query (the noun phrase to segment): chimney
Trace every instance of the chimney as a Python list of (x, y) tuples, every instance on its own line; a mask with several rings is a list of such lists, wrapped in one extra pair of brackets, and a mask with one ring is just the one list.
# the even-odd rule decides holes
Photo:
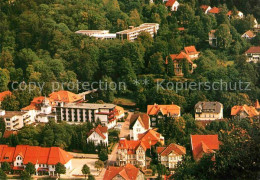
[(1, 110), (0, 108), (0, 116), (4, 116), (5, 114), (5, 110)]
[(130, 29), (134, 29), (134, 26), (129, 26)]

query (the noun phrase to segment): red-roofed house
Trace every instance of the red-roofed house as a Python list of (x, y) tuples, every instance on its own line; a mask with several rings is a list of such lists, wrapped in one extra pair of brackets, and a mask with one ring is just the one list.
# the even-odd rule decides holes
[(252, 62), (256, 63), (260, 61), (260, 46), (253, 46), (249, 48), (245, 53), (248, 58), (247, 62)]
[(254, 106), (242, 105), (244, 106), (233, 106), (231, 110), (231, 116), (235, 118), (241, 119), (246, 118), (254, 118), (258, 117), (259, 119), (259, 113)]
[(180, 4), (179, 3), (177, 0), (168, 0), (165, 5), (167, 6), (165, 7), (170, 7), (170, 10), (173, 11), (177, 11)]
[(211, 8), (211, 6), (207, 5), (201, 5), (200, 7), (205, 14), (209, 13), (208, 12)]
[(256, 36), (253, 31), (249, 30), (245, 32), (241, 37), (249, 40), (255, 37)]
[(197, 51), (195, 47), (196, 46), (186, 46), (188, 47), (184, 47), (184, 49), (185, 53), (189, 56), (191, 60), (197, 59), (200, 53), (200, 52)]
[(150, 148), (150, 144), (147, 143), (149, 142), (145, 142), (138, 140), (131, 140), (121, 139), (119, 142), (117, 150), (117, 165), (121, 166), (125, 166), (128, 163), (142, 167), (146, 167), (149, 163), (149, 162), (146, 156), (146, 150)]
[(241, 11), (237, 11), (237, 14), (235, 14), (231, 11), (228, 11), (227, 16), (230, 18), (232, 15), (237, 18), (241, 19), (245, 16), (244, 15)]
[(130, 139), (134, 140), (138, 140), (138, 134), (141, 134), (145, 132), (150, 129), (150, 118), (147, 114), (143, 113), (139, 113), (137, 114), (133, 114), (130, 119), (130, 127), (129, 125), (130, 133)]
[[(168, 65), (168, 61), (171, 60), (173, 61), (174, 70), (174, 74), (177, 76), (184, 76), (183, 69), (182, 67), (185, 60), (187, 60), (187, 61), (189, 65), (189, 72), (192, 73), (193, 73), (193, 70), (196, 66), (196, 64), (193, 64), (191, 56), (192, 57), (196, 57), (192, 59), (196, 59), (197, 53), (199, 52), (195, 51), (193, 53), (193, 49), (196, 48), (194, 46), (190, 46), (185, 48), (187, 49), (189, 53), (189, 49), (190, 50), (190, 54), (185, 53), (187, 52), (182, 51), (178, 54), (170, 54), (170, 59), (167, 55), (166, 59), (165, 64)], [(191, 48), (193, 47), (194, 47), (195, 48)]]
[(164, 137), (159, 133), (152, 129), (149, 129), (149, 130), (142, 134), (140, 134), (138, 135), (138, 139), (142, 141), (143, 142), (148, 143), (150, 147), (156, 145), (157, 143), (161, 143), (159, 144), (164, 145)]
[(167, 120), (167, 118), (170, 118), (179, 117), (181, 113), (180, 108), (179, 106), (173, 104), (169, 105), (159, 105), (155, 103), (154, 105), (148, 105), (147, 108), (147, 113), (150, 117), (151, 123), (151, 127), (156, 127), (158, 125), (158, 121), (161, 120)]
[(127, 164), (123, 167), (119, 167), (109, 166), (108, 167), (106, 170), (103, 180), (141, 180), (145, 179), (144, 175), (145, 174), (133, 165), (131, 164)]
[(104, 145), (108, 145), (108, 128), (105, 126), (98, 125), (96, 128), (94, 128), (88, 133), (87, 142), (94, 142), (95, 145), (104, 144)]
[(211, 8), (208, 12), (208, 14), (210, 14), (214, 15), (219, 13), (220, 11), (220, 9), (216, 7)]
[(218, 135), (191, 135), (191, 142), (193, 157), (195, 161), (197, 161), (201, 158), (202, 158), (204, 154), (213, 153), (215, 153), (216, 150), (219, 150), (219, 145), (220, 143), (218, 139)]
[(36, 174), (37, 174), (41, 171), (45, 171), (49, 173), (49, 175), (54, 175), (55, 173), (55, 166), (58, 162), (59, 163), (63, 164), (68, 170), (72, 169), (71, 158), (72, 160), (72, 155), (71, 155), (65, 151), (58, 147), (52, 147), (48, 148), (36, 146), (22, 145), (18, 145), (15, 147), (9, 147), (6, 145), (0, 145), (0, 163), (5, 162), (5, 161), (10, 163), (13, 170), (23, 170), (28, 163), (30, 162), (34, 164), (36, 169)]
[(167, 167), (171, 169), (176, 167), (177, 163), (181, 161), (182, 161), (183, 156), (186, 154), (186, 148), (182, 146), (173, 143), (166, 147), (157, 147), (158, 159), (159, 162)]

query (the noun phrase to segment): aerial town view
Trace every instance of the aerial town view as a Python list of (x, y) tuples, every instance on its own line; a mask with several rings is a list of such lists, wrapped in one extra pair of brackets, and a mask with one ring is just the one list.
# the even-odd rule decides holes
[(260, 180), (260, 0), (0, 0), (0, 179), (43, 180), (203, 180)]

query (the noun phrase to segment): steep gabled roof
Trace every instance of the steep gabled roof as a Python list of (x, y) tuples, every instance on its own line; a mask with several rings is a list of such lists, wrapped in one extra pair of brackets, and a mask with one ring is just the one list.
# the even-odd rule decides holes
[(168, 0), (165, 5), (167, 6), (171, 6), (169, 7), (173, 6), (173, 4), (177, 1), (175, 0)]
[(42, 96), (38, 96), (40, 97), (36, 97), (31, 101), (30, 105), (27, 106), (21, 109), (24, 111), (33, 110), (40, 110), (40, 106), (43, 102), (44, 100), (48, 100), (50, 103), (50, 105), (53, 105), (54, 101), (53, 99)]
[(59, 101), (67, 103), (76, 102), (82, 100), (83, 98), (82, 96), (75, 94), (69, 91), (67, 91), (61, 90), (57, 92), (53, 92), (48, 96), (55, 101)]
[(147, 114), (150, 115), (156, 115), (159, 113), (157, 112), (162, 112), (164, 116), (165, 115), (167, 114), (174, 115), (180, 115), (180, 107), (176, 105), (173, 104), (169, 105), (161, 105), (156, 104), (152, 105), (147, 105)]
[(211, 153), (215, 151), (213, 150), (218, 150), (219, 148), (219, 144), (220, 144), (218, 139), (218, 135), (191, 135), (191, 144), (192, 148), (193, 156), (195, 160), (199, 159), (204, 153)]
[(23, 158), (23, 162), (24, 164), (28, 164), (30, 162), (34, 164), (38, 163), (39, 164), (46, 164), (55, 165), (59, 162), (63, 164), (66, 164), (71, 158), (72, 160), (72, 155), (71, 155), (65, 151), (58, 147), (54, 147), (48, 148), (36, 146), (22, 145), (18, 145), (15, 147), (9, 147), (6, 145), (0, 145), (0, 162), (4, 162), (5, 161), (9, 162), (13, 162), (18, 155), (22, 156)]
[(253, 46), (249, 48), (245, 53), (260, 53), (260, 46)]
[(112, 180), (115, 176), (120, 175), (123, 179), (128, 180), (136, 180), (138, 176), (139, 171), (140, 170), (133, 165), (131, 164), (126, 164), (126, 166), (124, 167), (120, 167), (108, 166), (108, 168), (107, 168), (103, 179), (106, 180)]
[(191, 55), (197, 54), (200, 53), (196, 50), (195, 46), (186, 46), (188, 47), (184, 47), (184, 50), (186, 54)]
[(139, 140), (131, 140), (121, 139), (119, 142), (118, 149), (126, 149), (128, 154), (135, 154), (137, 149), (137, 148), (141, 146), (145, 151), (150, 148), (149, 144), (147, 142), (143, 142)]
[(244, 106), (233, 106), (231, 110), (231, 115), (234, 116), (238, 115), (238, 113), (243, 112), (245, 112), (248, 116), (250, 118), (254, 117), (259, 115), (259, 113), (255, 108), (254, 106), (242, 105)]
[(248, 37), (252, 38), (256, 36), (257, 35), (253, 34), (255, 33), (250, 30), (249, 30), (245, 32), (242, 36), (246, 34)]
[(142, 134), (138, 134), (138, 139), (142, 141), (143, 142), (147, 143), (147, 145), (152, 146), (156, 144), (158, 142), (160, 142), (164, 140), (164, 137), (159, 133), (152, 129), (149, 129), (149, 130)]
[(204, 12), (209, 8), (207, 7), (211, 7), (208, 5), (201, 5), (200, 7)]
[(94, 128), (88, 133), (88, 137), (93, 133), (95, 132), (101, 137), (104, 139), (106, 139), (106, 136), (103, 134), (107, 133), (108, 129), (106, 126), (101, 126), (100, 124), (95, 128)]
[(169, 146), (165, 147), (158, 147), (157, 149), (157, 153), (161, 155), (162, 156), (168, 156), (173, 150), (176, 154), (181, 155), (185, 155), (186, 153), (186, 148), (182, 146), (172, 143)]
[(13, 94), (12, 93), (11, 91), (4, 91), (0, 93), (0, 101), (3, 101), (5, 97), (9, 95), (9, 96)]
[(130, 124), (129, 129), (132, 129), (134, 125), (136, 122), (136, 121), (140, 121), (139, 122), (142, 126), (143, 128), (148, 130), (149, 128), (149, 123), (150, 119), (148, 115), (144, 113), (139, 113), (137, 114), (133, 114), (130, 119)]
[(208, 12), (214, 14), (218, 14), (220, 11), (220, 9), (216, 7), (211, 8)]

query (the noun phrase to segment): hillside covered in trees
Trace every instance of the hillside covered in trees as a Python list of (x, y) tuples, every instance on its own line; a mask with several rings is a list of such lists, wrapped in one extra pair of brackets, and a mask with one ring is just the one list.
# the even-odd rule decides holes
[[(233, 105), (249, 103), (260, 97), (260, 92), (259, 88), (260, 80), (259, 76), (260, 68), (259, 64), (247, 63), (242, 55), (249, 47), (260, 43), (259, 32), (255, 40), (249, 42), (241, 38), (241, 34), (253, 27), (255, 18), (259, 20), (260, 16), (259, 2), (255, 0), (244, 1), (192, 0), (180, 0), (180, 5), (177, 12), (170, 12), (161, 1), (157, 0), (152, 3), (147, 0), (89, 0), (85, 1), (39, 0), (2, 0), (0, 4), (0, 91), (11, 89), (12, 82), (32, 82), (45, 83), (41, 95), (47, 95), (52, 91), (51, 82), (91, 82), (101, 80), (109, 82), (126, 82), (128, 88), (123, 91), (117, 91), (109, 90), (100, 94), (99, 98), (106, 102), (112, 102), (115, 96), (127, 97), (133, 99), (142, 110), (146, 110), (146, 105), (156, 103), (162, 104), (173, 103), (181, 106), (183, 112), (192, 112), (195, 103), (201, 100), (217, 100), (224, 104), (226, 116), (230, 114), (230, 109)], [(114, 32), (126, 29), (130, 26), (136, 26), (145, 22), (160, 23), (160, 28), (156, 37), (152, 38), (147, 34), (143, 32), (135, 42), (121, 41), (117, 39), (104, 41), (77, 34), (74, 32), (81, 29), (102, 29)], [(193, 91), (184, 89), (177, 92), (163, 89), (158, 90), (156, 86), (157, 80), (173, 81), (202, 82), (214, 82), (222, 80), (229, 82), (236, 82), (241, 81), (250, 83), (250, 91)], [(196, 61), (197, 67), (193, 74), (185, 73), (184, 78), (176, 78), (170, 69), (165, 66), (165, 59), (169, 54), (178, 53), (186, 46), (194, 45), (201, 53), (200, 58)], [(34, 96), (40, 95), (37, 89), (34, 93), (15, 91), (13, 97), (8, 100), (10, 110), (17, 110), (29, 104)], [(219, 40), (226, 42), (213, 49), (208, 45), (208, 34), (212, 29), (216, 29)], [(204, 14), (200, 8), (202, 4), (221, 7), (222, 11), (216, 16)], [(229, 10), (241, 10), (245, 15), (244, 19), (229, 18), (225, 15)], [(136, 79), (142, 80), (146, 79), (150, 83), (135, 83)], [(178, 27), (184, 27), (185, 31), (179, 31)]]

